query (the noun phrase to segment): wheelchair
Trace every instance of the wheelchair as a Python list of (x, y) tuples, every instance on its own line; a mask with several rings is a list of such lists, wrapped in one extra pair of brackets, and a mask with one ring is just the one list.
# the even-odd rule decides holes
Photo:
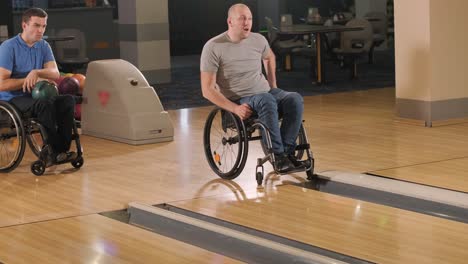
[[(203, 138), (205, 155), (209, 165), (214, 172), (222, 178), (231, 180), (237, 177), (242, 171), (245, 166), (247, 159), (249, 145), (249, 141), (260, 140), (263, 152), (266, 156), (257, 159), (257, 163), (255, 177), (258, 185), (262, 184), (264, 176), (264, 171), (263, 164), (269, 161), (273, 166), (275, 172), (279, 173), (275, 165), (275, 158), (273, 153), (270, 135), (268, 130), (262, 122), (252, 118), (242, 121), (237, 115), (217, 107), (208, 115), (205, 125)], [(296, 140), (297, 145), (294, 154), (297, 159), (303, 161), (308, 180), (312, 180), (316, 178), (314, 171), (314, 160), (304, 127), (301, 123), (300, 131)], [(306, 153), (306, 160), (302, 159)]]
[(31, 164), (31, 172), (38, 176), (42, 175), (47, 167), (70, 162), (74, 168), (80, 168), (84, 162), (82, 155), (82, 150), (77, 129), (76, 123), (74, 123), (72, 135), (72, 140), (76, 142), (77, 156), (75, 159), (51, 164), (47, 164), (47, 155), (50, 150), (50, 146), (44, 144), (44, 139), (47, 135), (43, 126), (34, 119), (30, 117), (26, 114), (22, 115), (13, 105), (5, 101), (0, 101), (0, 172), (5, 173), (13, 171), (19, 165), (23, 158), (27, 142), (33, 153), (38, 159)]

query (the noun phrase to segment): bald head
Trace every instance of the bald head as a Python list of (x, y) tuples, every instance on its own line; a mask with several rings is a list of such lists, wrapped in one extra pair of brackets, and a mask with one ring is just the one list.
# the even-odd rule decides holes
[(239, 3), (231, 6), (228, 11), (228, 18), (230, 18), (238, 16), (238, 13), (242, 11), (248, 10), (250, 13), (250, 10), (248, 6), (244, 4), (240, 3)]

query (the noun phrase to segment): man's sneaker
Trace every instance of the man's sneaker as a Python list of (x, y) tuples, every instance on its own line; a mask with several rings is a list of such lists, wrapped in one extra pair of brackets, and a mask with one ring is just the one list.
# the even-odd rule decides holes
[(296, 168), (297, 169), (305, 168), (308, 167), (309, 161), (307, 160), (298, 160), (295, 155), (289, 154), (288, 153), (288, 158), (291, 162)]
[(60, 153), (56, 156), (56, 162), (59, 163), (60, 163), (73, 160), (77, 158), (77, 153), (72, 151), (68, 152), (64, 152)]
[(285, 173), (294, 170), (295, 168), (294, 164), (290, 161), (286, 155), (276, 155), (275, 153), (275, 170), (280, 173)]
[(78, 156), (78, 154), (77, 153), (73, 151), (69, 151), (68, 153), (67, 151), (67, 159), (70, 161), (75, 160)]

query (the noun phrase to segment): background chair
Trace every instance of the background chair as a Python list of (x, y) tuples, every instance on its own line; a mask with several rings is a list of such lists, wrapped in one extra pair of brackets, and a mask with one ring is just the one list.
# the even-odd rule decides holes
[(282, 14), (280, 17), (280, 26), (283, 27), (291, 26), (293, 25), (293, 21), (292, 16), (291, 14)]
[(339, 48), (334, 48), (333, 51), (339, 58), (341, 58), (344, 66), (350, 65), (352, 67), (351, 72), (351, 78), (357, 78), (357, 59), (361, 56), (368, 53), (370, 50), (373, 42), (372, 27), (369, 21), (362, 19), (352, 19), (345, 25), (351, 27), (362, 27), (364, 30), (352, 31), (346, 31), (341, 33), (341, 44)]
[(89, 59), (86, 54), (86, 42), (85, 37), (83, 32), (77, 29), (62, 29), (57, 32), (57, 36), (61, 37), (72, 36), (76, 37), (73, 40), (56, 42), (55, 46), (56, 50), (56, 60), (62, 72), (73, 72), (78, 69), (85, 68), (89, 61)]
[(369, 63), (373, 63), (374, 59), (374, 48), (379, 46), (386, 42), (387, 38), (387, 27), (388, 29), (387, 21), (387, 17), (385, 13), (381, 12), (369, 12), (365, 14), (364, 18), (368, 20), (371, 24), (372, 25), (373, 37), (373, 42), (371, 48), (369, 52)]
[[(304, 47), (306, 46), (305, 42), (296, 38), (284, 40), (280, 40), (277, 33), (278, 29), (274, 26), (272, 21), (270, 17), (265, 17), (268, 34), (267, 34), (270, 46), (282, 61), (282, 65), (284, 65), (284, 70), (291, 70), (292, 66), (291, 53), (294, 48)], [(292, 18), (291, 20), (291, 24), (292, 26)]]
[(353, 13), (349, 12), (342, 12), (342, 14), (345, 20), (349, 20), (353, 19), (354, 16)]
[(314, 7), (309, 7), (308, 10), (306, 21), (306, 23), (313, 23), (320, 22), (322, 18), (321, 17), (319, 13), (319, 12), (318, 8)]
[[(338, 33), (334, 32), (330, 32), (326, 34), (323, 34), (324, 38), (323, 41), (326, 51), (327, 55), (333, 59), (335, 59), (335, 55), (333, 52), (333, 48), (336, 48), (340, 46), (340, 37)], [(330, 27), (334, 25), (333, 19), (329, 18), (324, 22), (323, 26), (325, 26)]]

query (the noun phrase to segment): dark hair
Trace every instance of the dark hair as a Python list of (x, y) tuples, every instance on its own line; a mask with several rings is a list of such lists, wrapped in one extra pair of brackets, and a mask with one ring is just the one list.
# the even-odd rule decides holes
[(46, 18), (48, 15), (43, 9), (39, 8), (32, 8), (25, 10), (22, 16), (22, 22), (26, 22), (25, 23), (29, 22), (30, 18), (34, 16), (44, 18)]

